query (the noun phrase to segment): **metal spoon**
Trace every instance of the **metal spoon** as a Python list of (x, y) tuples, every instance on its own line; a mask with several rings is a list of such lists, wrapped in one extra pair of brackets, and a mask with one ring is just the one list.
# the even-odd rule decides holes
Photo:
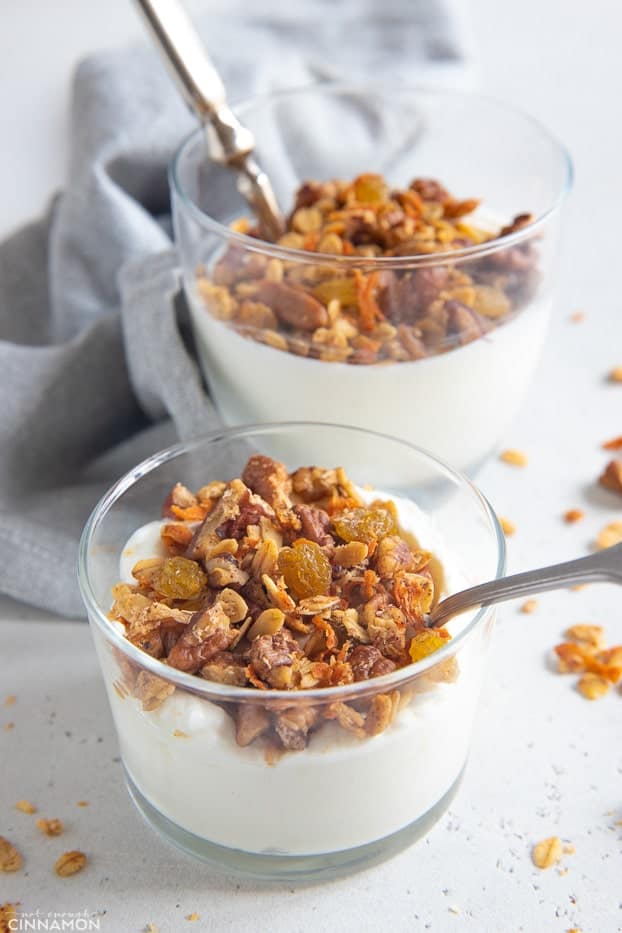
[(438, 603), (426, 620), (427, 626), (433, 628), (439, 627), (455, 616), (465, 611), (480, 606), (484, 607), (518, 597), (531, 595), (541, 592), (567, 587), (572, 584), (602, 582), (622, 583), (622, 542), (589, 556), (563, 563), (506, 577), (475, 586), (451, 595)]
[(225, 88), (191, 21), (178, 0), (136, 0), (153, 37), (187, 105), (205, 127), (209, 157), (214, 161), (228, 166), (237, 173), (238, 190), (247, 201), (268, 237), (275, 240), (284, 230), (284, 222), (271, 184), (268, 177), (252, 156), (255, 145), (254, 135), (239, 122), (227, 103)]

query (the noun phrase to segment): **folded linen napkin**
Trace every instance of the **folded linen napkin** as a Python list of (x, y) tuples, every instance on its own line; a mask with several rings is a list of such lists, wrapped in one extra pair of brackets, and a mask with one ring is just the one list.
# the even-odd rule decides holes
[[(171, 235), (166, 170), (171, 154), (193, 125), (155, 52), (146, 45), (88, 57), (76, 70), (73, 88), (71, 156), (66, 190), (53, 200), (45, 218), (18, 231), (0, 245), (0, 591), (71, 618), (84, 615), (74, 575), (79, 535), (90, 510), (109, 485), (136, 462), (171, 442), (204, 433), (218, 424), (218, 415), (205, 391), (191, 352)], [(464, 84), (466, 59), (461, 30), (456, 23), (456, 0), (372, 0), (289, 0), (264, 0), (260, 10), (246, 0), (213, 0), (203, 34), (234, 101), (251, 93), (308, 84), (313, 81), (376, 75), (400, 83)]]

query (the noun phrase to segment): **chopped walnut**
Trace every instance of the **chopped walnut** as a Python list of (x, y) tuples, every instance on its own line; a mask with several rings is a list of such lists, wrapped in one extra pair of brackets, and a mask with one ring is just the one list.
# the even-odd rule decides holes
[(298, 706), (279, 712), (275, 719), (275, 729), (285, 749), (300, 750), (306, 747), (309, 733), (318, 720), (319, 716), (318, 710), (312, 707), (302, 707)]
[(175, 689), (174, 685), (158, 677), (147, 671), (143, 670), (138, 675), (135, 688), (135, 696), (141, 700), (143, 710), (148, 711), (153, 711), (157, 709), (164, 703), (165, 699), (173, 693)]
[(255, 704), (239, 704), (236, 716), (236, 738), (237, 744), (243, 747), (249, 745), (258, 737), (266, 733), (270, 726), (270, 716), (264, 708)]
[(547, 869), (558, 863), (561, 859), (563, 854), (563, 846), (561, 840), (557, 837), (549, 837), (534, 845), (532, 852), (532, 860), (535, 866), (541, 869)]
[(80, 851), (76, 850), (71, 850), (61, 855), (55, 864), (55, 872), (60, 877), (68, 877), (76, 874), (83, 870), (87, 861), (86, 855)]
[(0, 872), (10, 873), (19, 870), (22, 866), (22, 857), (16, 848), (5, 838), (0, 835)]
[(612, 459), (607, 465), (598, 480), (600, 485), (610, 490), (618, 493), (622, 493), (622, 460)]
[(262, 455), (255, 455), (249, 459), (242, 474), (242, 481), (255, 493), (271, 505), (276, 511), (290, 509), (292, 505), (291, 499), (292, 483), (284, 464)]
[(331, 523), (330, 516), (322, 509), (306, 504), (299, 504), (295, 506), (295, 512), (299, 519), (301, 524), (301, 532), (304, 537), (322, 546), (330, 545), (334, 544), (334, 540), (328, 532)]

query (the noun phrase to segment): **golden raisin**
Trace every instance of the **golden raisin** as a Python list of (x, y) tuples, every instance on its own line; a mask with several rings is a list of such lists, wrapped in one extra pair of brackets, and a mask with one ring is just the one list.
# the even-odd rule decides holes
[(339, 537), (346, 542), (357, 541), (369, 544), (374, 541), (396, 532), (395, 520), (389, 511), (385, 509), (375, 509), (355, 508), (340, 514), (333, 522), (334, 528)]
[(417, 633), (412, 638), (409, 649), (409, 653), (412, 661), (417, 662), (435, 652), (445, 645), (450, 636), (446, 630), (432, 630), (428, 629)]
[(341, 278), (331, 279), (321, 282), (313, 288), (313, 295), (324, 304), (327, 305), (331, 300), (335, 299), (339, 300), (342, 306), (348, 306), (356, 304), (357, 300), (357, 291), (355, 279), (351, 277), (349, 278)]
[(292, 548), (281, 548), (278, 559), (278, 567), (285, 580), (287, 587), (297, 599), (301, 599), (326, 594), (330, 585), (332, 574), (330, 561), (317, 543), (301, 538), (295, 541)]
[(198, 595), (207, 583), (207, 577), (196, 561), (181, 557), (172, 557), (164, 560), (153, 580), (153, 586), (156, 591), (167, 597), (175, 599), (189, 599)]
[(357, 202), (364, 203), (376, 203), (385, 201), (387, 197), (387, 186), (382, 176), (377, 174), (369, 173), (365, 173), (358, 176), (354, 182), (354, 195)]

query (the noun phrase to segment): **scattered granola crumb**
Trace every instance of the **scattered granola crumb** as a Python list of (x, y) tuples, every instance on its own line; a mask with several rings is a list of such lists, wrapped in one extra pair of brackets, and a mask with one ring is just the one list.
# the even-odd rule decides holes
[(611, 459), (598, 479), (600, 485), (614, 492), (622, 493), (622, 460), (616, 459)]
[(192, 914), (187, 915), (185, 919), (188, 921), (192, 922), (196, 921), (200, 919), (200, 915), (195, 912), (190, 913)]
[(622, 521), (617, 521), (609, 524), (602, 529), (599, 533), (596, 540), (597, 546), (600, 549), (608, 548), (622, 542)]
[(564, 854), (574, 854), (576, 853), (576, 849), (574, 845), (572, 844), (565, 844), (564, 847)]
[(575, 323), (579, 323), (584, 321), (585, 317), (585, 312), (581, 310), (578, 310), (573, 312), (570, 316), (571, 322)]
[(574, 508), (566, 511), (563, 517), (565, 522), (569, 524), (578, 522), (584, 518), (584, 512), (580, 509)]
[(563, 853), (563, 848), (561, 840), (555, 836), (543, 840), (535, 845), (532, 850), (532, 860), (535, 866), (543, 870), (551, 867), (559, 862)]
[(538, 604), (538, 600), (531, 598), (533, 599), (529, 599), (523, 603), (520, 609), (521, 613), (529, 614), (533, 613), (536, 609)]
[(622, 383), (622, 366), (616, 366), (610, 371), (609, 376), (609, 381), (616, 383)]
[(17, 920), (17, 907), (19, 906), (19, 902), (12, 903), (6, 902), (0, 906), (0, 933), (6, 933), (17, 928), (13, 922)]
[(622, 435), (620, 435), (607, 441), (602, 444), (603, 449), (608, 450), (617, 450), (622, 449)]
[(32, 814), (37, 812), (37, 807), (30, 802), (26, 800), (20, 800), (16, 802), (15, 807), (20, 811), (27, 814)]
[(6, 722), (5, 729), (6, 731), (10, 731), (14, 729), (14, 722), (8, 722), (7, 724)]
[(71, 850), (61, 855), (55, 864), (55, 871), (58, 876), (63, 877), (68, 877), (78, 873), (85, 867), (87, 859), (86, 855), (80, 851), (76, 850)]
[(49, 819), (39, 818), (36, 823), (38, 829), (47, 836), (57, 836), (61, 834), (64, 828), (61, 820), (55, 818)]
[(577, 685), (578, 690), (587, 700), (595, 700), (603, 697), (609, 692), (611, 684), (605, 677), (588, 671), (582, 675)]
[(506, 536), (510, 536), (514, 534), (516, 530), (515, 524), (509, 520), (499, 515), (499, 522), (503, 532)]
[(528, 458), (523, 452), (513, 449), (506, 449), (500, 455), (500, 459), (504, 462), (512, 466), (523, 467), (528, 464)]
[(89, 802), (84, 800), (81, 800), (77, 802), (77, 806), (80, 807), (87, 807), (89, 806)]
[(447, 911), (455, 915), (459, 915), (460, 914), (460, 910), (458, 907), (454, 906), (450, 906)]
[(14, 695), (11, 694), (7, 696), (5, 700), (4, 705), (8, 707), (14, 705), (17, 699), (18, 698)]
[(569, 627), (564, 633), (567, 640), (575, 643), (594, 651), (598, 650), (604, 646), (604, 632), (602, 626), (582, 623)]
[(159, 933), (159, 929), (155, 923), (149, 921), (143, 929), (143, 933)]
[(585, 589), (588, 588), (590, 584), (586, 583), (582, 583), (584, 584), (576, 584), (571, 586), (569, 590), (576, 591), (580, 591)]
[(19, 870), (22, 866), (22, 857), (18, 851), (10, 841), (0, 835), (0, 872), (13, 872)]
[(173, 736), (176, 737), (185, 738), (189, 738), (189, 735), (181, 730), (177, 729), (176, 728), (173, 732)]

